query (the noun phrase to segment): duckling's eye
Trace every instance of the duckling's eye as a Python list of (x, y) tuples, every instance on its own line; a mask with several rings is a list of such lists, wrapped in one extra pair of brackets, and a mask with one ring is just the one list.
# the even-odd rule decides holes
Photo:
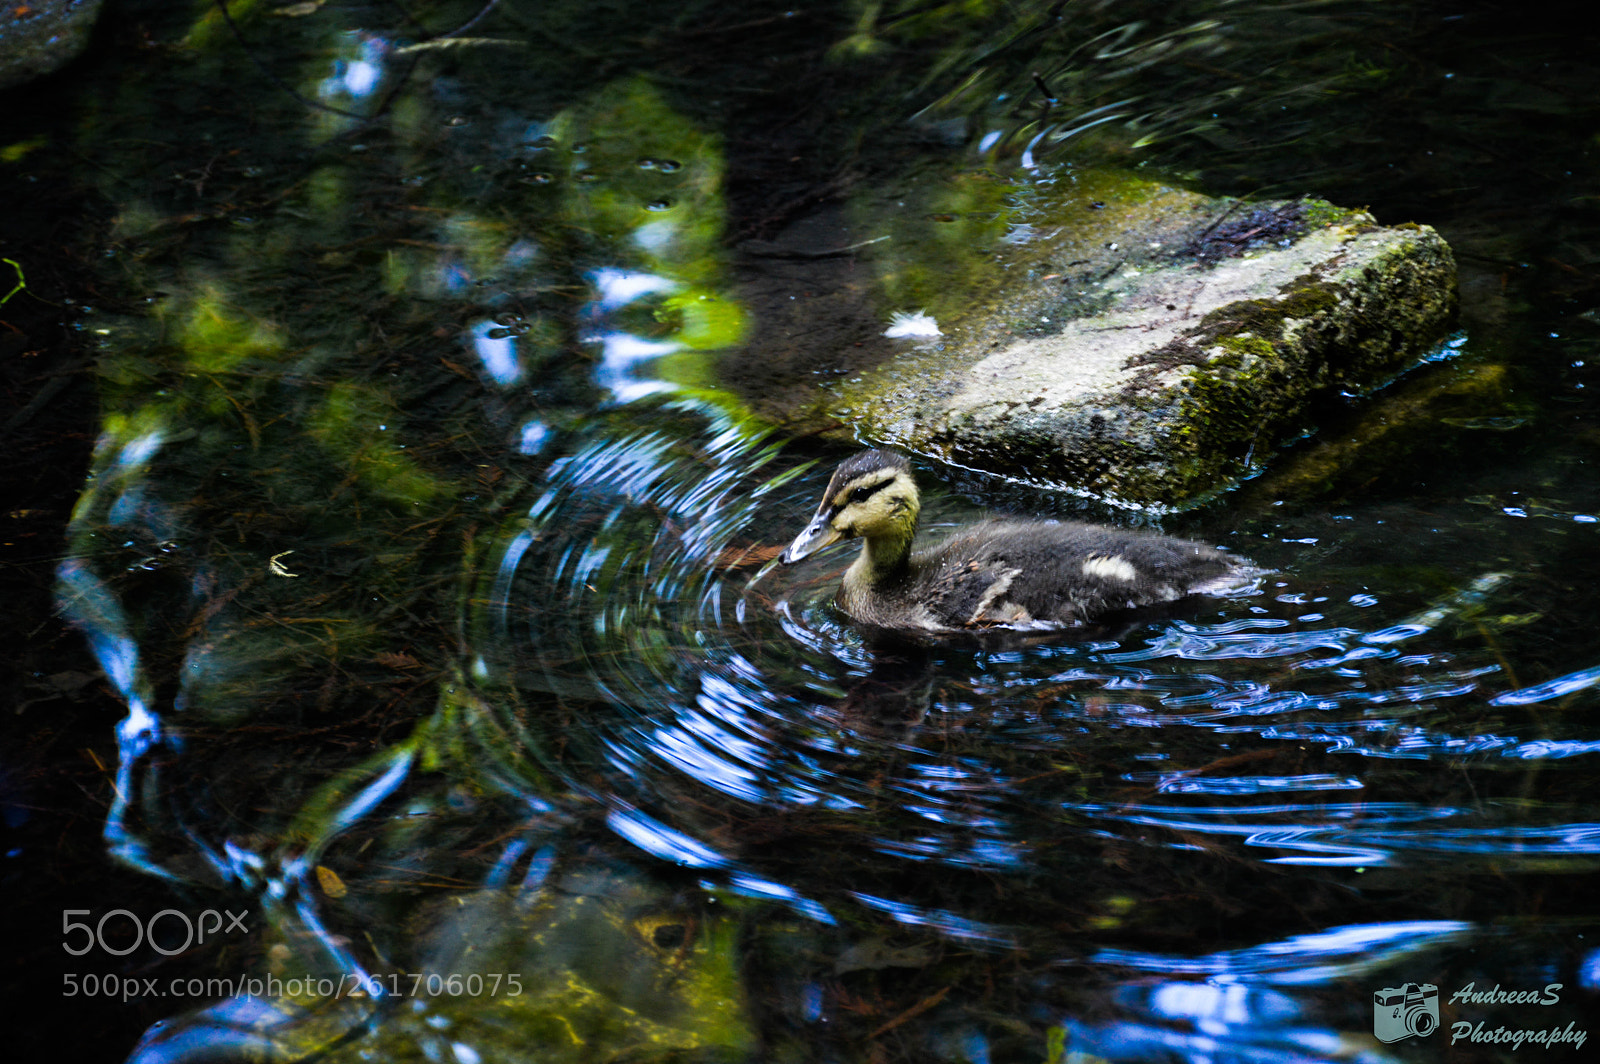
[(848, 494), (845, 501), (847, 505), (860, 502), (870, 497), (886, 485), (881, 482), (870, 486), (864, 485), (853, 488)]
[(890, 481), (884, 480), (870, 485), (863, 485), (853, 488), (843, 496), (841, 506), (848, 506), (861, 502), (875, 494), (889, 485)]

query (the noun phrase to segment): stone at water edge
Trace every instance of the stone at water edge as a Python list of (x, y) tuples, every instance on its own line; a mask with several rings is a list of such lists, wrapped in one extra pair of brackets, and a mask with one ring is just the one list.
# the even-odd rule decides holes
[[(1138, 505), (1184, 506), (1257, 470), (1280, 443), (1313, 428), (1315, 404), (1381, 387), (1438, 345), (1454, 320), (1455, 266), (1446, 242), (1426, 226), (1379, 227), (1369, 214), (1310, 200), (1245, 205), (1124, 175), (1080, 171), (1006, 216), (965, 259), (891, 215), (883, 224), (898, 235), (858, 253), (906, 313), (932, 303), (942, 336), (855, 343), (856, 363), (804, 391), (767, 390), (787, 398), (778, 419), (854, 441), (891, 445), (941, 461)], [(772, 362), (804, 367), (803, 326), (770, 330)], [(813, 290), (847, 290), (837, 280), (818, 275), (802, 281)], [(910, 284), (919, 271), (926, 277), (959, 277), (955, 282)], [(869, 220), (851, 238), (877, 232)]]
[(76, 57), (85, 47), (101, 6), (101, 0), (31, 0), (30, 3), (10, 3), (0, 10), (0, 91), (49, 73)]

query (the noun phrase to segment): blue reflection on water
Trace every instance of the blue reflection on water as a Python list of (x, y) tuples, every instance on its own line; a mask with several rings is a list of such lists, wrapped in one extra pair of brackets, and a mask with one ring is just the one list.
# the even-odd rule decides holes
[(523, 423), (518, 439), (517, 448), (518, 453), (526, 456), (538, 454), (553, 435), (553, 430), (541, 420), (531, 419)]
[(517, 383), (522, 378), (523, 369), (518, 358), (515, 336), (506, 335), (506, 330), (493, 321), (486, 319), (473, 324), (470, 330), (471, 343), (487, 375), (494, 383), (503, 387)]
[(595, 383), (610, 392), (613, 404), (629, 404), (652, 396), (674, 392), (677, 386), (664, 380), (641, 376), (644, 367), (657, 358), (681, 350), (682, 344), (668, 340), (650, 340), (620, 331), (608, 331), (586, 337), (586, 341), (600, 343), (602, 352), (600, 364), (594, 370)]
[[(1481, 811), (1440, 805), (1377, 802), (1359, 803), (1248, 805), (1201, 807), (1136, 805), (1111, 807), (1089, 802), (1068, 807), (1093, 818), (1170, 829), (1182, 840), (1196, 834), (1240, 838), (1245, 845), (1302, 852), (1265, 859), (1274, 864), (1377, 866), (1429, 856), (1517, 854), (1524, 857), (1600, 854), (1600, 824), (1572, 823), (1536, 827), (1513, 823), (1502, 827), (1457, 827), (1392, 830), (1392, 825), (1477, 818)], [(1284, 818), (1301, 823), (1271, 824), (1265, 818)]]
[(1159, 793), (1235, 795), (1327, 790), (1360, 790), (1364, 785), (1360, 779), (1319, 774), (1306, 775), (1209, 778), (1188, 776), (1142, 775), (1129, 774), (1123, 777), (1131, 781), (1155, 781)]
[(851, 890), (848, 894), (857, 901), (871, 909), (885, 913), (896, 922), (910, 926), (929, 927), (955, 939), (992, 947), (1003, 947), (1013, 944), (1013, 936), (1001, 928), (948, 911), (916, 906), (902, 901)]
[(597, 298), (594, 305), (598, 311), (607, 312), (617, 310), (647, 295), (673, 291), (680, 287), (677, 281), (648, 272), (607, 267), (592, 271), (588, 276), (597, 291)]
[(1494, 705), (1526, 705), (1548, 701), (1591, 688), (1600, 683), (1600, 666), (1592, 666), (1533, 686), (1499, 694), (1489, 701)]
[(326, 99), (345, 98), (359, 100), (370, 96), (380, 84), (391, 48), (386, 40), (379, 36), (358, 31), (344, 33), (343, 49), (348, 53), (334, 60), (332, 74), (319, 84), (319, 95)]
[(696, 840), (635, 809), (618, 806), (607, 813), (607, 823), (613, 830), (646, 852), (678, 865), (699, 868), (722, 868), (730, 863), (727, 858)]
[(1468, 938), (1474, 926), (1461, 920), (1389, 922), (1342, 926), (1243, 949), (1225, 951), (1192, 957), (1168, 955), (1112, 948), (1096, 952), (1093, 961), (1145, 971), (1214, 975), (1248, 976), (1257, 981), (1275, 985), (1312, 985), (1363, 974), (1387, 967), (1400, 958)]

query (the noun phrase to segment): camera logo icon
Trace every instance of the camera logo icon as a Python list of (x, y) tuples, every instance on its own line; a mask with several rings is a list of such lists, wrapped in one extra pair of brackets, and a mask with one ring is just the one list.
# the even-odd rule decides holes
[(1384, 988), (1374, 992), (1374, 1034), (1381, 1042), (1390, 1043), (1409, 1037), (1422, 1037), (1432, 1034), (1440, 1025), (1438, 1009), (1438, 987), (1432, 984), (1406, 983), (1399, 987)]

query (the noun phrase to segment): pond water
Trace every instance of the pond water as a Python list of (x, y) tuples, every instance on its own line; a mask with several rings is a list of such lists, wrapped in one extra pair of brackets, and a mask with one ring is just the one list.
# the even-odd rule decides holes
[[(71, 134), (113, 216), (98, 300), (78, 318), (98, 346), (104, 422), (60, 571), (61, 597), (126, 706), (105, 843), (120, 861), (170, 885), (176, 914), (104, 974), (160, 973), (180, 916), (249, 910), (248, 933), (211, 956), (132, 1059), (1012, 1061), (1513, 1059), (1515, 1048), (1581, 1055), (1600, 991), (1597, 570), (1600, 509), (1592, 368), (1600, 364), (1599, 78), (1581, 43), (1488, 4), (1070, 4), (988, 13), (962, 6), (539, 5), (125, 5)], [(1257, 592), (1069, 631), (902, 640), (856, 627), (829, 605), (844, 553), (754, 577), (806, 521), (843, 447), (762, 423), (716, 366), (760, 328), (761, 306), (742, 295), (734, 254), (917, 166), (1003, 171), (1017, 186), (1091, 166), (1138, 166), (1224, 194), (1315, 195), (1440, 228), (1462, 264), (1462, 328), (1434, 357), (1379, 394), (1343, 404), (1250, 483), (1185, 513), (1136, 513), (927, 468), (925, 527), (955, 526), (991, 508), (1150, 525), (1223, 546), (1272, 569)], [(121, 917), (96, 932), (127, 944)]]

